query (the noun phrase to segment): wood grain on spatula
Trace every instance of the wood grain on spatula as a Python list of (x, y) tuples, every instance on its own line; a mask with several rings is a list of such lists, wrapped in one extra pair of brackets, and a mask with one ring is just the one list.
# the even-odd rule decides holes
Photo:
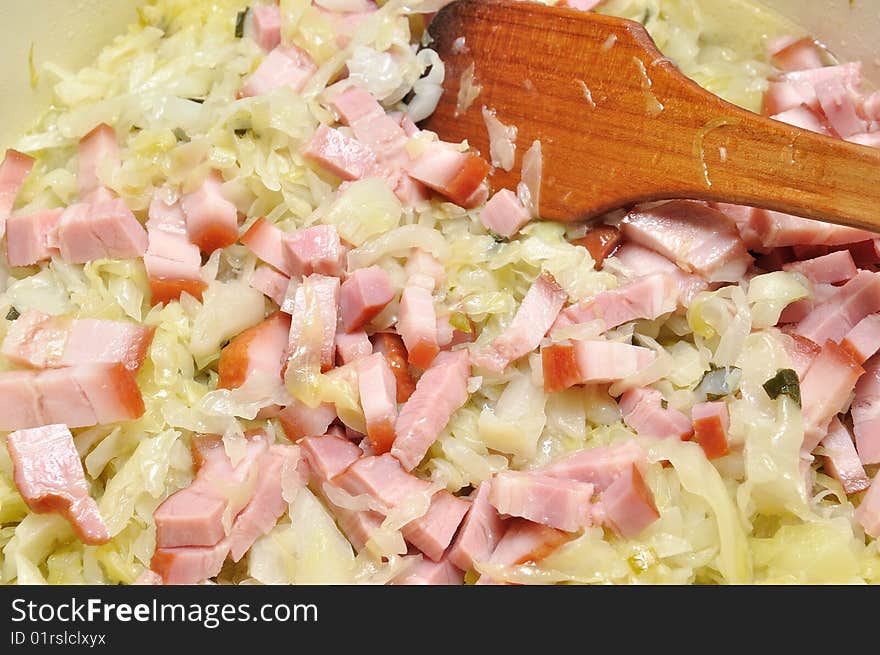
[[(446, 80), (437, 111), (422, 125), (449, 141), (467, 140), (488, 158), (489, 140), (481, 108), (495, 109), (499, 121), (518, 127), (516, 162), (510, 173), (497, 168), (490, 179), (493, 188), (515, 188), (520, 179), (522, 157), (535, 139), (541, 142), (544, 163), (539, 212), (543, 218), (567, 221), (587, 218), (638, 202), (676, 198), (721, 201), (755, 206), (865, 229), (880, 230), (880, 150), (828, 138), (754, 114), (721, 100), (681, 74), (677, 67), (660, 53), (642, 25), (628, 20), (512, 0), (461, 0), (441, 10), (429, 28), (434, 47), (446, 64)], [(472, 63), (481, 91), (467, 111), (455, 116), (461, 75)]]

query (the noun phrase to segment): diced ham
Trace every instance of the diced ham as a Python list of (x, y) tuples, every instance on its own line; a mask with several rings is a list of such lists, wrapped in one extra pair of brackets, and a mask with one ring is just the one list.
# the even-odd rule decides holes
[(835, 415), (830, 424), (827, 434), (821, 442), (821, 446), (825, 451), (824, 468), (827, 473), (841, 484), (847, 494), (853, 494), (867, 489), (871, 483), (860, 460), (851, 436), (848, 430)]
[(402, 338), (408, 353), (408, 362), (420, 368), (427, 368), (434, 359), (439, 351), (437, 328), (437, 320), (433, 298), (430, 291), (421, 286), (410, 285), (404, 288), (401, 297), (396, 329)]
[(218, 575), (229, 552), (228, 542), (224, 540), (214, 546), (204, 547), (157, 548), (150, 562), (151, 569), (161, 577), (165, 585), (186, 585), (198, 583)]
[(8, 149), (0, 167), (0, 239), (4, 236), (6, 228), (6, 221), (11, 213), (20, 190), (33, 167), (35, 160), (31, 157), (15, 150)]
[(687, 441), (693, 433), (693, 427), (689, 418), (678, 410), (663, 407), (663, 398), (660, 392), (652, 388), (643, 387), (632, 389), (624, 393), (619, 400), (619, 404), (624, 423), (640, 435), (661, 438), (676, 438)]
[(586, 12), (590, 11), (603, 2), (605, 0), (558, 0), (556, 4), (557, 6), (566, 7)]
[(652, 363), (656, 357), (655, 353), (647, 348), (622, 343), (598, 341), (575, 341), (550, 345), (541, 350), (545, 391), (552, 393), (580, 384), (593, 384), (614, 382), (631, 376), (642, 370)]
[(384, 518), (380, 513), (368, 510), (360, 511), (355, 511), (335, 505), (328, 500), (328, 504), (332, 509), (339, 527), (356, 551), (360, 553), (366, 549), (366, 545), (370, 540), (375, 532), (381, 528)]
[(473, 355), (473, 360), (476, 365), (494, 373), (502, 373), (508, 364), (526, 355), (537, 348), (544, 336), (556, 320), (567, 298), (566, 292), (561, 288), (550, 274), (545, 272), (536, 279), (528, 291), (509, 326), (482, 351)]
[(633, 538), (639, 535), (642, 531), (659, 518), (660, 515), (655, 503), (653, 493), (644, 480), (638, 468), (634, 465), (624, 470), (601, 495), (600, 500), (606, 522), (623, 538)]
[[(286, 469), (299, 470), (300, 450), (297, 446), (274, 445), (260, 458), (257, 480), (253, 496), (247, 505), (236, 517), (231, 529), (229, 539), (230, 554), (234, 562), (238, 562), (260, 536), (268, 533), (289, 507), (283, 496), (284, 477)], [(307, 476), (300, 474), (298, 480), (300, 487), (306, 484)]]
[(855, 396), (851, 408), (856, 446), (861, 462), (866, 465), (880, 463), (880, 358), (876, 357), (867, 362), (865, 366), (865, 373), (855, 386)]
[(205, 179), (196, 190), (183, 196), (180, 203), (186, 218), (187, 233), (191, 242), (198, 246), (201, 251), (210, 254), (215, 250), (235, 243), (238, 239), (238, 215), (236, 207), (222, 195), (222, 178), (215, 172)]
[[(551, 553), (568, 540), (569, 536), (564, 532), (547, 526), (522, 519), (513, 519), (489, 559), (489, 564), (504, 566), (513, 566), (534, 561), (539, 561)], [(488, 576), (482, 575), (476, 584), (495, 584)]]
[(337, 356), (343, 365), (354, 362), (368, 356), (373, 352), (373, 348), (368, 336), (364, 330), (359, 330), (351, 333), (347, 333), (342, 331), (337, 331), (336, 338), (336, 342)]
[(303, 156), (327, 170), (342, 180), (351, 181), (374, 175), (379, 173), (379, 164), (372, 150), (357, 140), (347, 136), (338, 130), (322, 125), (316, 131), (313, 136), (303, 149)]
[(222, 349), (218, 365), (219, 381), (218, 388), (233, 389), (242, 386), (248, 378), (259, 372), (273, 379), (277, 378), (280, 384), (283, 358), (288, 345), (291, 317), (279, 311), (274, 313), (257, 325), (247, 329), (235, 337)]
[(702, 275), (711, 282), (736, 282), (741, 278), (752, 261), (733, 222), (722, 212), (700, 203), (688, 201), (673, 201), (647, 209), (637, 209), (630, 212), (620, 226), (624, 236), (634, 242), (651, 249), (671, 259), (683, 269)]
[(374, 352), (380, 353), (384, 355), (396, 379), (397, 403), (405, 403), (410, 397), (416, 388), (416, 384), (409, 370), (407, 350), (400, 336), (393, 333), (384, 332), (374, 335), (372, 339)]
[(389, 275), (379, 266), (370, 267), (356, 270), (342, 283), (340, 290), (340, 317), (343, 329), (350, 333), (360, 329), (382, 311), (394, 297), (394, 289)]
[(256, 268), (250, 277), (249, 282), (250, 286), (264, 294), (279, 306), (283, 304), (288, 286), (290, 282), (290, 278), (270, 266), (264, 265)]
[(814, 283), (812, 297), (799, 300), (792, 303), (785, 308), (780, 315), (779, 324), (798, 323), (803, 320), (818, 306), (824, 303), (835, 296), (839, 291), (839, 287), (830, 284), (818, 283)]
[(430, 489), (431, 484), (406, 472), (398, 460), (388, 454), (363, 457), (354, 462), (344, 471), (332, 480), (351, 495), (367, 494), (389, 509), (395, 508), (413, 494), (426, 494)]
[(343, 273), (345, 252), (335, 227), (331, 225), (317, 225), (285, 235), (283, 242), (285, 256), (292, 277), (308, 276), (314, 273), (330, 276), (339, 276)]
[(249, 97), (265, 95), (283, 87), (291, 87), (295, 92), (299, 92), (317, 69), (315, 62), (308, 53), (296, 46), (286, 46), (278, 45), (267, 54), (263, 61), (245, 82), (239, 93), (240, 97)]
[(396, 382), (394, 375), (384, 356), (376, 352), (359, 361), (357, 368), (359, 395), (366, 422), (367, 434), (374, 453), (383, 454), (390, 450), (395, 438), (394, 426), (397, 419)]
[(839, 343), (860, 321), (870, 314), (880, 312), (880, 275), (866, 271), (860, 271), (857, 275), (840, 288), (834, 295), (811, 311), (809, 315), (797, 324), (794, 331), (820, 344), (829, 339)]
[(831, 136), (831, 131), (826, 123), (821, 116), (805, 105), (801, 105), (771, 116), (772, 119), (803, 129), (818, 133), (827, 136)]
[(830, 284), (844, 282), (851, 279), (857, 275), (858, 271), (849, 250), (839, 250), (820, 257), (804, 261), (794, 262), (783, 265), (782, 270), (801, 273), (813, 282)]
[(771, 79), (764, 97), (762, 112), (767, 115), (773, 115), (804, 104), (815, 110), (819, 110), (819, 102), (816, 89), (817, 85), (831, 81), (837, 81), (846, 87), (857, 88), (861, 85), (861, 64), (856, 61), (835, 66), (826, 66), (787, 72)]
[(281, 15), (279, 6), (275, 4), (254, 5), (250, 8), (252, 33), (251, 37), (265, 51), (271, 51), (281, 43)]
[(121, 364), (93, 364), (40, 371), (13, 371), (0, 373), (0, 407), (5, 408), (0, 415), (0, 430), (13, 430), (37, 427), (50, 424), (63, 423), (72, 428), (135, 419), (143, 414), (144, 406), (140, 391), (132, 374)]
[(443, 264), (436, 259), (433, 255), (418, 248), (414, 248), (407, 259), (404, 270), (408, 281), (413, 285), (424, 281), (428, 290), (433, 291), (441, 286), (446, 280), (446, 272)]
[(880, 314), (875, 313), (867, 316), (856, 324), (847, 334), (840, 344), (858, 363), (862, 364), (875, 355), (880, 349)]
[(809, 369), (821, 351), (821, 347), (811, 340), (794, 333), (782, 336), (784, 348), (789, 357), (792, 367), (796, 372), (800, 381), (803, 381)]
[(815, 40), (809, 37), (804, 37), (800, 39), (786, 39), (784, 43), (775, 44), (770, 53), (772, 65), (784, 71), (792, 71), (824, 67), (822, 55), (822, 50)]
[(78, 147), (78, 175), (79, 197), (82, 202), (90, 202), (98, 191), (105, 188), (99, 174), (102, 167), (117, 168), (121, 165), (121, 155), (115, 130), (107, 124), (101, 123), (80, 140)]
[(458, 568), (464, 570), (471, 570), (476, 562), (487, 562), (504, 533), (506, 527), (498, 512), (489, 501), (490, 481), (483, 481), (473, 495), (467, 514), (447, 556), (450, 561)]
[(321, 482), (330, 480), (342, 473), (352, 464), (362, 457), (363, 453), (359, 447), (346, 439), (334, 436), (327, 435), (308, 437), (304, 438), (300, 444), (309, 465), (310, 470)]
[(102, 258), (117, 259), (141, 258), (147, 250), (148, 240), (146, 231), (122, 199), (115, 198), (91, 203), (78, 203), (67, 207), (59, 217), (54, 236), (62, 258), (69, 263), (83, 263)]
[(507, 189), (502, 189), (494, 194), (485, 206), (480, 212), (479, 219), (487, 229), (503, 237), (509, 238), (515, 234), (532, 219), (530, 214), (514, 192)]
[[(340, 283), (338, 278), (316, 274), (312, 274), (304, 279), (302, 284), (297, 288), (294, 299), (294, 306), (292, 311), (287, 356), (291, 356), (300, 345), (300, 339), (304, 321), (308, 319), (310, 295), (317, 304), (317, 309), (320, 317), (322, 337), (320, 352), (321, 370), (326, 371), (335, 366), (335, 338), (337, 327), (338, 300)], [(310, 344), (302, 344), (310, 347)]]
[(594, 225), (588, 228), (584, 236), (572, 241), (573, 245), (584, 247), (590, 254), (594, 262), (594, 266), (597, 270), (601, 268), (606, 257), (611, 256), (619, 246), (621, 241), (621, 235), (619, 229), (613, 226), (605, 225)]
[(132, 584), (136, 586), (151, 586), (162, 585), (163, 583), (162, 577), (156, 573), (146, 568), (141, 574)]
[(613, 256), (632, 273), (632, 277), (641, 277), (661, 273), (671, 275), (678, 290), (679, 306), (688, 306), (696, 294), (708, 288), (706, 281), (696, 275), (686, 273), (675, 264), (663, 256), (649, 249), (633, 243), (624, 243)]
[(304, 437), (323, 435), (333, 421), (337, 418), (335, 407), (329, 403), (323, 403), (314, 409), (293, 398), (286, 407), (280, 411), (278, 418), (287, 437), (292, 441), (297, 441)]
[(811, 220), (773, 211), (757, 209), (751, 212), (749, 224), (764, 247), (774, 247), (808, 245), (825, 245), (834, 246), (855, 243), (871, 239), (875, 235), (864, 230)]
[(593, 484), (547, 476), (532, 472), (504, 471), (497, 474), (492, 478), (489, 496), (489, 501), (502, 515), (517, 516), (568, 532), (575, 532), (594, 523), (591, 500), (594, 490)]
[(634, 466), (641, 470), (647, 467), (646, 453), (633, 439), (622, 443), (578, 450), (537, 470), (543, 475), (591, 483), (597, 491), (604, 491), (625, 471)]
[(289, 277), (295, 272), (291, 265), (286, 252), (284, 243), (285, 233), (273, 225), (266, 218), (261, 217), (241, 236), (240, 241), (262, 260), (266, 262)]
[(641, 319), (653, 320), (665, 314), (676, 311), (678, 303), (678, 289), (673, 277), (665, 273), (657, 273), (642, 277), (617, 289), (602, 292), (590, 299), (567, 308), (562, 312), (554, 325), (554, 330), (567, 325), (584, 323), (599, 319), (603, 321), (606, 330), (614, 328), (631, 321)]
[(6, 444), (13, 464), (15, 484), (24, 501), (32, 511), (39, 513), (59, 513), (70, 523), (80, 540), (86, 544), (100, 544), (108, 542), (110, 538), (108, 530), (99, 512), (97, 504), (89, 494), (89, 486), (70, 431), (66, 425), (53, 424), (35, 428), (15, 431), (7, 435)]
[(715, 401), (695, 404), (691, 411), (694, 435), (694, 440), (702, 447), (707, 458), (714, 459), (725, 456), (729, 453), (728, 433), (730, 424), (730, 418), (727, 404), (722, 401)]
[(801, 385), (802, 413), (805, 434), (803, 448), (804, 452), (810, 453), (825, 436), (831, 419), (838, 413), (845, 409), (858, 379), (865, 371), (845, 350), (829, 339), (807, 372)]
[(152, 341), (155, 331), (154, 327), (128, 322), (97, 319), (78, 319), (71, 322), (69, 334), (63, 354), (59, 362), (60, 366), (72, 366), (103, 363), (121, 363), (128, 370), (134, 373), (140, 369)]
[(393, 585), (442, 585), (446, 586), (463, 584), (464, 580), (463, 572), (457, 568), (447, 557), (435, 562), (427, 558), (422, 558), (422, 560), (411, 568), (407, 570), (393, 581)]
[(855, 102), (849, 90), (838, 79), (822, 81), (815, 85), (816, 96), (823, 113), (836, 134), (842, 138), (844, 138), (867, 131), (868, 124), (858, 115)]
[(156, 528), (156, 547), (161, 548), (174, 548), (188, 546), (212, 546), (220, 542), (226, 535), (222, 520), (229, 501), (215, 490), (202, 487), (194, 484), (169, 496), (154, 512), (154, 521)]
[(875, 538), (880, 538), (880, 475), (875, 475), (874, 479), (868, 492), (863, 498), (859, 506), (856, 510), (854, 516), (856, 520), (864, 529), (867, 534)]
[(449, 546), (469, 508), (470, 503), (454, 496), (445, 489), (433, 494), (428, 511), (422, 516), (415, 519), (402, 528), (402, 534), (408, 542), (417, 548), (430, 559), (436, 562), (440, 562)]
[(466, 350), (440, 353), (418, 381), (415, 391), (400, 411), (395, 428), (396, 436), (391, 452), (403, 465), (406, 470), (411, 470), (417, 466), (454, 414), (468, 400), (467, 381), (470, 371)]
[(489, 163), (475, 154), (459, 152), (447, 144), (437, 143), (430, 145), (419, 157), (404, 168), (409, 175), (455, 203), (463, 206), (467, 204), (473, 194), (479, 190), (490, 169)]
[(148, 247), (143, 261), (149, 278), (152, 295), (151, 304), (167, 303), (179, 299), (180, 295), (185, 292), (197, 299), (201, 298), (206, 285), (200, 276), (201, 258), (198, 247), (189, 241), (186, 230), (186, 219), (179, 204), (167, 205), (156, 195), (149, 206), (149, 219), (147, 223)]
[(10, 266), (29, 266), (48, 259), (53, 255), (58, 253), (57, 249), (49, 244), (49, 237), (56, 229), (64, 208), (54, 208), (35, 212), (31, 214), (18, 214), (9, 217), (6, 222), (7, 248), (7, 256)]

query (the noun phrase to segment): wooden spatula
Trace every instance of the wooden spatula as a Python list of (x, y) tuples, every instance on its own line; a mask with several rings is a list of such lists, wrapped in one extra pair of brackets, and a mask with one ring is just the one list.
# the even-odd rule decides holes
[[(756, 206), (845, 225), (880, 230), (880, 151), (808, 132), (738, 108), (702, 89), (660, 53), (642, 25), (622, 19), (512, 0), (461, 0), (441, 10), (429, 27), (434, 47), (446, 64), (446, 82), (437, 110), (423, 125), (451, 142), (466, 139), (488, 159), (489, 139), (482, 112), (484, 106), (495, 111), (499, 121), (518, 128), (515, 166), (508, 172), (497, 168), (490, 179), (493, 188), (515, 188), (520, 180), (523, 155), (535, 140), (541, 141), (543, 170), (539, 214), (546, 219), (569, 221), (588, 218), (639, 202), (677, 198), (718, 201)], [(471, 106), (459, 116), (456, 111), (461, 75), (473, 63), (475, 83), (483, 87)]]

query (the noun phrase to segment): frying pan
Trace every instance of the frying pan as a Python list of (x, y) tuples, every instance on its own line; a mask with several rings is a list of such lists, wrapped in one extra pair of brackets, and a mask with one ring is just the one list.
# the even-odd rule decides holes
[[(0, 113), (0, 149), (5, 149), (23, 132), (31, 126), (51, 100), (51, 86), (45, 79), (32, 88), (28, 55), (33, 52), (34, 64), (52, 60), (70, 70), (76, 70), (89, 62), (101, 46), (123, 31), (126, 25), (137, 20), (137, 8), (145, 0), (31, 0), (25, 2), (0, 0), (0, 23), (7, 26), (0, 61), (0, 92), (4, 99)], [(842, 60), (862, 60), (867, 78), (876, 82), (880, 81), (880, 51), (876, 43), (876, 35), (880, 33), (880, 0), (762, 0), (764, 5), (782, 14), (773, 18), (781, 24), (793, 20), (792, 31), (799, 29), (813, 34), (828, 46)], [(699, 0), (706, 12), (715, 15), (722, 25), (750, 25), (745, 14), (754, 10), (742, 0)]]

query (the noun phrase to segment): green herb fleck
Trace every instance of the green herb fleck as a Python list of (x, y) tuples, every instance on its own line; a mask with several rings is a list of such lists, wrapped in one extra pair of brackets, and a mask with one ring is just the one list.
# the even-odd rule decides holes
[(205, 102), (205, 98), (200, 98), (190, 97), (192, 98), (187, 98), (189, 101), (194, 102), (199, 104), (203, 104)]
[(764, 383), (763, 387), (770, 398), (775, 400), (780, 395), (787, 395), (801, 407), (801, 398), (799, 382), (797, 374), (793, 369), (780, 369), (775, 376)]
[(6, 316), (6, 320), (13, 321), (17, 320), (20, 316), (20, 312), (13, 306), (9, 310)]
[(249, 10), (249, 7), (246, 7), (245, 9), (239, 12), (236, 17), (235, 29), (234, 34), (236, 38), (242, 38), (244, 33), (244, 25), (247, 14)]
[(234, 134), (238, 137), (241, 138), (245, 136), (249, 131), (249, 128), (239, 128), (234, 130)]

